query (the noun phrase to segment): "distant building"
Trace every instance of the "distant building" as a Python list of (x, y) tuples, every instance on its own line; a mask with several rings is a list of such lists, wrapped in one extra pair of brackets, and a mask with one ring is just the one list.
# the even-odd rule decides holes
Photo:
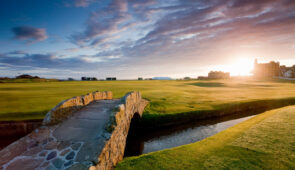
[(283, 65), (281, 66), (279, 62), (276, 62), (272, 61), (268, 63), (258, 63), (257, 59), (256, 58), (254, 65), (254, 69), (253, 73), (255, 77), (260, 78), (271, 78), (276, 77), (291, 78), (295, 78), (295, 65), (294, 65), (291, 67), (287, 67)]
[(107, 77), (106, 80), (111, 81), (117, 80), (116, 79), (116, 77)]
[(253, 73), (255, 77), (262, 78), (270, 78), (277, 77), (281, 76), (280, 65), (280, 64), (281, 63), (272, 61), (268, 63), (258, 63), (256, 58), (254, 65), (254, 69)]
[(96, 81), (98, 79), (95, 77), (81, 77), (81, 80), (84, 81)]
[(281, 76), (287, 78), (295, 78), (295, 65), (294, 65), (291, 67), (287, 67), (284, 65), (280, 66), (280, 68)]
[(211, 79), (229, 79), (230, 77), (230, 73), (229, 72), (215, 71), (210, 71), (208, 74), (208, 78)]

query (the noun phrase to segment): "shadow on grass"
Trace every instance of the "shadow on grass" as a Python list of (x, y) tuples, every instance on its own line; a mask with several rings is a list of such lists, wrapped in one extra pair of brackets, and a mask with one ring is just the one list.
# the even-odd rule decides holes
[(202, 87), (225, 87), (225, 84), (224, 83), (214, 82), (199, 82), (197, 83), (191, 83), (188, 85), (192, 85)]
[(260, 88), (274, 87), (274, 85), (270, 85), (260, 84), (236, 84), (238, 85), (233, 85), (233, 87), (244, 88), (259, 88), (262, 87)]
[(273, 82), (282, 83), (288, 83), (295, 84), (295, 80), (288, 80), (280, 79), (276, 79), (272, 81), (275, 81)]

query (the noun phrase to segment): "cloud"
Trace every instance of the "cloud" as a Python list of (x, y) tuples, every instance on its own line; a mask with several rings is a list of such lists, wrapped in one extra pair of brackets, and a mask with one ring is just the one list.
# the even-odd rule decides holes
[(66, 0), (65, 2), (64, 0), (64, 5), (67, 7), (73, 7), (71, 6), (78, 7), (87, 7), (93, 3), (97, 2), (95, 1), (97, 0)]
[(95, 2), (95, 0), (74, 0), (74, 3), (76, 7), (86, 7), (90, 5), (90, 4)]
[(87, 22), (87, 26), (84, 32), (72, 35), (71, 39), (74, 43), (82, 46), (88, 43), (88, 45), (91, 44), (97, 44), (97, 42), (102, 41), (103, 41), (104, 37), (98, 37), (100, 36), (110, 34), (115, 32), (120, 29), (118, 25), (123, 22), (126, 18), (128, 18), (127, 12), (128, 8), (128, 5), (126, 0), (113, 0), (106, 9), (93, 12), (91, 14)]
[[(194, 49), (188, 49), (195, 51), (204, 44), (217, 44), (220, 42), (229, 40), (233, 42), (237, 41), (241, 41), (250, 37), (256, 36), (256, 40), (268, 40), (263, 43), (269, 43), (271, 38), (285, 34), (289, 34), (289, 39), (285, 41), (291, 41), (294, 33), (294, 5), (286, 5), (287, 1), (281, 2), (282, 1), (271, 0), (259, 1), (258, 4), (251, 0), (247, 1), (232, 0), (230, 1), (179, 1), (179, 3), (173, 6), (172, 12), (168, 13), (156, 21), (154, 25), (153, 24), (154, 29), (148, 32), (145, 36), (138, 40), (132, 48), (127, 48), (128, 54), (132, 52), (134, 56), (148, 55), (153, 56), (157, 51), (168, 52), (168, 50), (177, 51), (186, 51), (189, 47), (185, 45), (188, 41), (191, 45), (196, 44), (198, 45)], [(186, 35), (195, 35), (189, 37)], [(180, 37), (186, 37), (188, 38), (178, 38)]]
[(21, 50), (17, 50), (10, 52), (7, 54), (14, 55), (19, 55), (26, 54), (26, 52)]
[(0, 52), (0, 69), (3, 76), (14, 76), (20, 73), (24, 73), (37, 75), (49, 77), (58, 77), (62, 78), (67, 77), (73, 77), (78, 78), (85, 75), (90, 76), (94, 76), (98, 74), (101, 76), (108, 76), (105, 74), (105, 70), (110, 69), (117, 69), (115, 68), (121, 65), (117, 63), (120, 56), (111, 56), (106, 53), (97, 54), (93, 55), (81, 55), (73, 57), (68, 57), (64, 58), (56, 54), (49, 54), (51, 53), (43, 54), (32, 54), (26, 53), (21, 56), (18, 55), (14, 52), (10, 52), (2, 55)]
[(26, 40), (28, 42), (33, 42), (46, 40), (48, 37), (44, 28), (36, 28), (29, 26), (18, 26), (20, 27), (16, 27), (12, 28), (12, 32), (14, 33), (14, 38), (20, 40)]
[[(106, 63), (110, 61), (114, 61), (120, 58), (120, 56), (119, 55), (115, 55), (105, 52), (93, 55), (86, 55), (70, 56), (72, 57), (67, 56), (63, 56), (56, 54), (46, 53), (48, 54), (37, 54), (39, 53), (33, 54), (27, 53), (20, 51), (15, 51), (4, 54), (0, 54), (0, 63), (3, 63), (15, 66), (26, 66), (42, 68), (57, 68), (61, 69), (68, 68), (79, 68), (83, 69), (88, 68), (92, 68), (98, 64), (101, 63)], [(22, 54), (21, 56), (18, 54)]]

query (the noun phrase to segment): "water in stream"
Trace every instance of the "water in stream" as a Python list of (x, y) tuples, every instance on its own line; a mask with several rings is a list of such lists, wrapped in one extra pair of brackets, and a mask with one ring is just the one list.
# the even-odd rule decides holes
[(162, 130), (158, 130), (154, 132), (151, 132), (143, 134), (129, 134), (127, 140), (125, 152), (125, 157), (138, 155), (174, 147), (187, 144), (196, 142), (206, 138), (213, 135), (234, 125), (251, 118), (253, 115), (246, 114), (248, 115), (233, 115), (220, 118), (216, 118), (208, 120), (204, 120), (197, 122), (176, 127)]

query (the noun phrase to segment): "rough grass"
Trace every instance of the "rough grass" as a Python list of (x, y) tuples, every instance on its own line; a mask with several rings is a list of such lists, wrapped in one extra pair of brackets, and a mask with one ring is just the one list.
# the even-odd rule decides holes
[(295, 105), (265, 112), (246, 121), (232, 127), (213, 136), (195, 143), (161, 151), (151, 153), (135, 157), (127, 158), (117, 165), (116, 169), (200, 169), (295, 169)]
[(195, 81), (172, 81), (86, 81), (46, 82), (24, 83), (0, 83), (0, 120), (35, 119), (39, 119), (43, 118), (46, 112), (63, 100), (71, 97), (88, 93), (97, 90), (101, 91), (108, 90), (113, 91), (115, 99), (121, 97), (130, 91), (140, 91), (144, 98), (150, 99), (150, 105), (146, 108), (145, 113), (146, 117), (155, 116), (167, 115), (208, 110), (217, 110), (226, 105), (245, 103), (252, 101), (275, 99), (283, 99), (295, 97), (295, 86), (294, 82), (288, 81), (263, 81), (245, 80)]

